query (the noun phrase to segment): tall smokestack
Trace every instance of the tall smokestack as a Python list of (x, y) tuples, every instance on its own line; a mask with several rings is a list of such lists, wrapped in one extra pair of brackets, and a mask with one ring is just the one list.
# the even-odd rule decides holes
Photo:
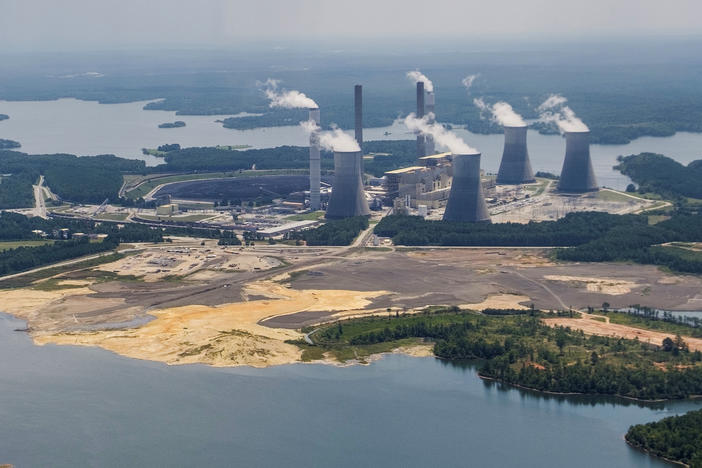
[(363, 131), (362, 108), (362, 85), (355, 85), (354, 90), (354, 97), (355, 119), (355, 138), (363, 153)]
[[(355, 120), (355, 138), (358, 144), (362, 154), (363, 154), (363, 132), (362, 109), (362, 85), (354, 85), (354, 98)], [(361, 159), (361, 173), (363, 176), (364, 170), (364, 162), (362, 157)]]
[[(416, 90), (417, 110), (416, 115), (419, 119), (423, 118), (425, 114), (424, 89), (424, 82), (418, 81), (416, 84)], [(426, 156), (425, 145), (425, 138), (423, 134), (417, 134), (417, 158), (421, 157)]]
[(491, 222), (483, 194), (480, 176), (480, 153), (474, 154), (453, 154), (453, 180), (443, 220), (455, 222)]
[(366, 199), (361, 176), (361, 161), (362, 155), (361, 151), (347, 152), (334, 151), (334, 164), (335, 170), (332, 190), (325, 217), (329, 219), (336, 219), (349, 217), (370, 215), (369, 207)]
[[(431, 124), (435, 123), (435, 95), (433, 91), (426, 92), (425, 111), (426, 115), (429, 116), (429, 123)], [(433, 136), (427, 135), (425, 138), (425, 155), (431, 155), (435, 154), (435, 145)]]
[(319, 210), (321, 206), (320, 195), (321, 162), (319, 138), (320, 112), (319, 108), (311, 108), (309, 111), (309, 120), (316, 122), (316, 129), (310, 133), (310, 209), (313, 211)]
[(504, 126), (504, 148), (501, 162), (496, 181), (499, 184), (519, 184), (530, 183), (535, 181), (530, 162), (527, 147), (527, 126)]
[(590, 131), (579, 131), (577, 132), (565, 132), (566, 144), (566, 152), (558, 186), (558, 190), (566, 192), (581, 192), (596, 191), (598, 187), (594, 173), (591, 160), (589, 147), (590, 137)]

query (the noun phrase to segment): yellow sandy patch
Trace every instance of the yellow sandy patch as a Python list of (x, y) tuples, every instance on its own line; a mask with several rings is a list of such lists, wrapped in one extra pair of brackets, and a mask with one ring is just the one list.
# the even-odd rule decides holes
[(59, 301), (68, 296), (84, 295), (94, 293), (89, 288), (73, 288), (66, 290), (45, 291), (39, 290), (20, 289), (4, 290), (0, 291), (0, 303), (4, 312), (17, 316), (19, 318), (26, 319), (35, 311), (54, 302)]
[(588, 292), (600, 293), (610, 295), (621, 295), (630, 293), (633, 288), (637, 286), (637, 283), (629, 281), (616, 279), (604, 278), (583, 277), (554, 275), (544, 275), (545, 280), (555, 281), (571, 283), (578, 287), (585, 287)]
[(260, 367), (290, 363), (300, 360), (301, 352), (299, 348), (283, 341), (303, 338), (301, 334), (295, 330), (269, 328), (258, 324), (263, 319), (305, 311), (329, 311), (349, 309), (360, 309), (371, 303), (369, 299), (386, 293), (385, 291), (363, 292), (339, 290), (294, 290), (269, 281), (261, 281), (246, 286), (248, 294), (270, 297), (271, 299), (250, 301), (213, 307), (194, 305), (151, 311), (156, 319), (136, 329), (36, 335), (34, 339), (39, 344), (52, 343), (91, 346), (98, 346), (128, 357), (159, 361), (171, 364), (204, 363), (216, 366), (232, 366), (245, 365)]
[[(669, 333), (647, 330), (619, 324), (607, 323), (595, 320), (578, 318), (571, 318), (559, 317), (553, 318), (543, 319), (543, 322), (552, 327), (557, 326), (569, 327), (573, 329), (582, 330), (584, 333), (593, 335), (617, 337), (628, 339), (634, 339), (638, 338), (639, 341), (651, 343), (658, 346), (662, 345), (662, 341), (667, 337), (673, 338), (673, 335)], [(689, 337), (682, 337), (692, 351), (698, 350), (702, 351), (702, 339)]]
[(524, 310), (528, 308), (520, 303), (530, 301), (529, 296), (510, 294), (497, 294), (489, 296), (483, 301), (479, 303), (461, 305), (460, 307), (471, 310), (482, 311), (486, 309), (519, 309)]

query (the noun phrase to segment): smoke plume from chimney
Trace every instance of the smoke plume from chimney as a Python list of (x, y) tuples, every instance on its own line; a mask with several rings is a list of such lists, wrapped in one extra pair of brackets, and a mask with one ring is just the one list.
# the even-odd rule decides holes
[(433, 85), (432, 81), (418, 70), (414, 70), (416, 71), (411, 71), (407, 72), (407, 77), (415, 83), (420, 82), (424, 82), (424, 87), (427, 92), (433, 92)]
[(503, 126), (516, 127), (521, 127), (526, 126), (526, 123), (521, 116), (514, 111), (510, 104), (502, 101), (496, 103), (492, 105), (487, 104), (481, 98), (475, 98), (473, 101), (476, 106), (481, 110), (481, 117), (483, 112), (489, 112), (491, 120)]
[(360, 148), (354, 137), (335, 127), (329, 131), (319, 131), (318, 128), (315, 122), (311, 120), (300, 122), (300, 125), (307, 134), (310, 134), (318, 130), (319, 132), (319, 145), (326, 150), (338, 152), (356, 152), (360, 151)]
[(544, 122), (552, 122), (557, 125), (561, 132), (586, 132), (590, 130), (585, 123), (577, 117), (572, 109), (566, 105), (567, 99), (559, 95), (550, 95), (537, 109), (540, 115), (540, 120)]
[(303, 93), (295, 90), (278, 90), (279, 81), (274, 79), (269, 79), (260, 85), (265, 87), (264, 92), (266, 96), (270, 101), (269, 106), (272, 108), (276, 107), (293, 109), (291, 108), (308, 108), (306, 109), (318, 108), (317, 103)]
[(466, 89), (467, 92), (470, 93), (470, 90), (475, 80), (479, 75), (480, 74), (473, 74), (465, 77), (462, 81), (462, 83)]
[(433, 137), (436, 143), (446, 148), (454, 154), (475, 154), (480, 152), (467, 144), (458, 136), (445, 128), (440, 124), (431, 121), (434, 119), (432, 114), (425, 116), (422, 118), (417, 118), (415, 113), (410, 113), (403, 121), (404, 125), (411, 131), (421, 133), (425, 135), (429, 135)]

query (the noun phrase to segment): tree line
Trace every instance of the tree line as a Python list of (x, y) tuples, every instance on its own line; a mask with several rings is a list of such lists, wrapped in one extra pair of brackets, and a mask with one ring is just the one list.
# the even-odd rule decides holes
[(680, 416), (671, 416), (656, 422), (631, 426), (625, 436), (627, 442), (633, 446), (645, 451), (652, 455), (688, 465), (693, 468), (702, 468), (702, 410), (688, 412)]

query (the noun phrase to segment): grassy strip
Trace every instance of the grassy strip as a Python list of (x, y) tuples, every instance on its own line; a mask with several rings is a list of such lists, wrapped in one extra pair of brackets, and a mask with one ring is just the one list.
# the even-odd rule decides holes
[(70, 271), (90, 268), (101, 264), (110, 263), (124, 258), (127, 254), (119, 253), (113, 253), (107, 255), (83, 261), (40, 270), (28, 273), (12, 278), (4, 280), (0, 280), (0, 289), (22, 288), (30, 286), (33, 282), (61, 274)]
[(21, 241), (12, 241), (0, 242), (0, 252), (13, 249), (20, 247), (35, 247), (55, 243), (51, 240), (23, 240)]
[(702, 337), (702, 328), (696, 328), (683, 323), (677, 323), (666, 321), (659, 319), (653, 319), (639, 315), (622, 312), (611, 312), (602, 312), (609, 318), (611, 323), (625, 325), (643, 329), (663, 332), (673, 334), (678, 334), (684, 337), (688, 336), (698, 338)]

